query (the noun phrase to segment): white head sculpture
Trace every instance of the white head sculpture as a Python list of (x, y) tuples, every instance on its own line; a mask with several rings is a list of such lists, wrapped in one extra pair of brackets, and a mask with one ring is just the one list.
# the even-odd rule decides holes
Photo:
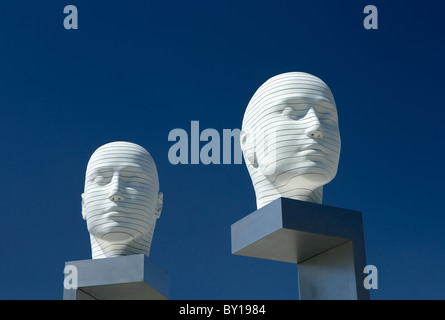
[(321, 204), (323, 186), (331, 181), (336, 176), (340, 153), (341, 144), (336, 106), (332, 93), (326, 84), (320, 79), (310, 74), (299, 72), (291, 72), (278, 75), (267, 80), (255, 93), (247, 106), (243, 120), (240, 142), (246, 164), (253, 183), (256, 195), (258, 209), (280, 197), (284, 197)]
[(150, 154), (141, 146), (127, 142), (112, 142), (99, 147), (93, 154), (89, 160), (86, 172), (84, 193), (82, 195), (82, 215), (86, 222), (90, 235), (93, 259), (144, 253), (148, 257), (156, 221), (160, 215), (163, 202), (163, 195), (159, 190), (159, 182), (156, 166)]

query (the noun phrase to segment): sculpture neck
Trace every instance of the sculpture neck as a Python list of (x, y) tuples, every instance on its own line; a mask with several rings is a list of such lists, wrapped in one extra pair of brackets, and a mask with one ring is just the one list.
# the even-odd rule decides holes
[(323, 190), (322, 186), (313, 190), (304, 188), (297, 188), (283, 192), (281, 192), (270, 183), (264, 179), (261, 186), (256, 185), (255, 190), (257, 202), (257, 210), (264, 206), (268, 204), (276, 199), (281, 197), (304, 201), (313, 203), (322, 204)]
[(92, 259), (96, 259), (113, 257), (130, 255), (135, 254), (144, 254), (148, 256), (150, 251), (151, 241), (146, 235), (146, 237), (142, 236), (140, 239), (134, 240), (124, 244), (120, 243), (113, 243), (102, 240), (96, 238), (90, 234), (91, 247), (92, 253)]

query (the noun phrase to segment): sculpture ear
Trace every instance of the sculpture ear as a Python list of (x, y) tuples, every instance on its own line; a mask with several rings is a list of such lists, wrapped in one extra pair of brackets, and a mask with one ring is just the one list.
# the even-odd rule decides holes
[(253, 137), (251, 133), (248, 132), (250, 131), (244, 131), (244, 130), (240, 132), (240, 146), (243, 153), (247, 163), (247, 161), (251, 164), (255, 166), (257, 165), (257, 161), (256, 157), (255, 146), (253, 142)]
[(159, 218), (162, 210), (163, 204), (163, 194), (164, 193), (160, 192), (158, 194), (158, 199), (155, 211), (155, 217), (156, 219)]
[(85, 221), (86, 220), (85, 205), (84, 197), (84, 193), (81, 194), (82, 202), (81, 200), (82, 212), (82, 217)]

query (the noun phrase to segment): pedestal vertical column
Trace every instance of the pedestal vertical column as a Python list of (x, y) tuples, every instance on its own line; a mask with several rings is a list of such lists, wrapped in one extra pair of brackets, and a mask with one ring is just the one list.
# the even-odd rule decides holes
[(241, 255), (285, 262), (296, 263), (297, 267), (300, 299), (370, 299), (369, 291), (364, 288), (363, 283), (364, 276), (363, 271), (366, 264), (362, 217), (361, 212), (284, 198), (280, 198), (234, 223), (231, 228), (232, 236), (232, 254)]

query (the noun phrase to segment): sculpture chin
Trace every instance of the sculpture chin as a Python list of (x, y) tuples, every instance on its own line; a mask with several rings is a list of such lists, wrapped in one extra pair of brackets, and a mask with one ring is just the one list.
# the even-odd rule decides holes
[(326, 170), (326, 168), (320, 167), (316, 167), (296, 168), (293, 166), (295, 168), (277, 168), (276, 172), (272, 175), (265, 175), (270, 182), (275, 188), (280, 189), (290, 190), (299, 188), (302, 189), (308, 189), (313, 190), (323, 186), (333, 180), (336, 174), (336, 170)]
[(101, 239), (107, 242), (116, 243), (120, 243), (125, 244), (131, 242), (135, 238), (127, 233), (117, 232), (110, 232), (103, 236)]
[(290, 189), (297, 188), (305, 188), (313, 190), (323, 186), (331, 181), (332, 179), (318, 173), (308, 173), (297, 176), (296, 176), (290, 179), (287, 184), (287, 189), (292, 188)]
[(106, 226), (102, 226), (101, 229), (97, 228), (94, 230), (90, 230), (90, 234), (98, 240), (101, 240), (110, 243), (127, 244), (142, 236), (142, 233), (133, 229), (127, 227), (121, 223), (114, 221), (112, 222), (108, 222)]

